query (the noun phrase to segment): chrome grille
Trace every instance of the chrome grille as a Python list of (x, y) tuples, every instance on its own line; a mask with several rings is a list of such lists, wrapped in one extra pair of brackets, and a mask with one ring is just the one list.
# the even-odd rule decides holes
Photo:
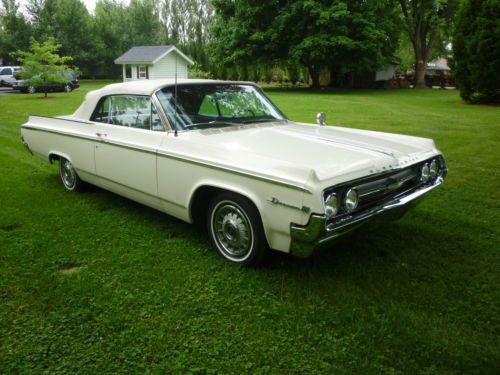
[[(431, 161), (426, 160), (406, 168), (388, 172), (339, 185), (331, 187), (324, 192), (325, 197), (332, 193), (336, 193), (342, 203), (346, 193), (350, 188), (355, 188), (359, 194), (359, 203), (357, 208), (353, 212), (347, 213), (344, 207), (340, 207), (339, 212), (329, 223), (336, 223), (345, 221), (377, 206), (410, 193), (415, 190), (425, 185), (421, 180), (421, 169), (424, 164)], [(438, 160), (441, 172), (445, 174), (446, 168), (443, 157), (437, 157), (433, 159)]]

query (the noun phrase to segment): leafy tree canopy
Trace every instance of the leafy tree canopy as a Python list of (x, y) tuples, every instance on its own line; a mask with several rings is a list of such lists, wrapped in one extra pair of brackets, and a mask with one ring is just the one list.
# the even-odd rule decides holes
[(315, 85), (317, 85), (320, 71), (333, 65), (341, 65), (351, 70), (374, 69), (389, 62), (397, 45), (399, 20), (397, 10), (392, 1), (334, 0), (277, 0), (253, 1), (237, 0), (229, 2), (222, 0), (214, 0), (215, 18), (212, 41), (213, 59), (228, 65), (247, 63), (271, 63), (277, 61), (295, 61), (307, 67)]
[(40, 43), (34, 39), (31, 40), (31, 46), (29, 51), (19, 51), (14, 54), (21, 63), (22, 67), (20, 74), (21, 78), (27, 80), (29, 85), (35, 87), (40, 87), (45, 88), (45, 97), (47, 97), (47, 87), (54, 84), (67, 82), (66, 78), (67, 72), (73, 71), (67, 64), (73, 58), (65, 56), (59, 56), (57, 53), (61, 45), (55, 43), (54, 38), (49, 38), (45, 43)]

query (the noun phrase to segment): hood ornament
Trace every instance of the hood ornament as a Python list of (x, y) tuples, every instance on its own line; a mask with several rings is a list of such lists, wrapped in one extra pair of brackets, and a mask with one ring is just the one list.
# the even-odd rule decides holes
[(326, 122), (326, 117), (325, 113), (321, 112), (319, 112), (316, 117), (316, 121), (318, 125), (323, 126), (328, 126), (328, 124)]

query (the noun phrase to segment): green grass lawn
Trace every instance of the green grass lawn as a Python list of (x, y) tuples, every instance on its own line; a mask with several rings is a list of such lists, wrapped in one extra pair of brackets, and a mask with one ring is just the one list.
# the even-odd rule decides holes
[(81, 89), (69, 94), (51, 94), (52, 99), (39, 99), (40, 95), (0, 95), (0, 373), (187, 373), (263, 373), (446, 374), (498, 374), (500, 370), (500, 312), (499, 211), (500, 107), (463, 105), (455, 91), (359, 91), (317, 92), (268, 89), (268, 94), (291, 120), (314, 122), (316, 112), (325, 111), (329, 124), (432, 137), (447, 159), (449, 170), (447, 181), (401, 221), (379, 228), (364, 228), (331, 249), (305, 260), (275, 254), (266, 268), (246, 270), (227, 263), (211, 248), (207, 236), (188, 224), (95, 187), (86, 193), (65, 192), (57, 173), (57, 168), (30, 155), (20, 142), (20, 124), (25, 122), (29, 113), (51, 115), (71, 114), (79, 105), (87, 91), (105, 84), (101, 82), (83, 82)]

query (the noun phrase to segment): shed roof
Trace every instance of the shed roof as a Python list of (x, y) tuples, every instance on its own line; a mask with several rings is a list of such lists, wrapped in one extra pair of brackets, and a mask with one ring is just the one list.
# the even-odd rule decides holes
[(173, 45), (161, 45), (159, 46), (139, 46), (133, 47), (115, 60), (115, 64), (139, 63), (148, 64), (156, 63), (160, 59), (174, 51), (183, 58), (190, 64), (195, 63), (177, 48)]

